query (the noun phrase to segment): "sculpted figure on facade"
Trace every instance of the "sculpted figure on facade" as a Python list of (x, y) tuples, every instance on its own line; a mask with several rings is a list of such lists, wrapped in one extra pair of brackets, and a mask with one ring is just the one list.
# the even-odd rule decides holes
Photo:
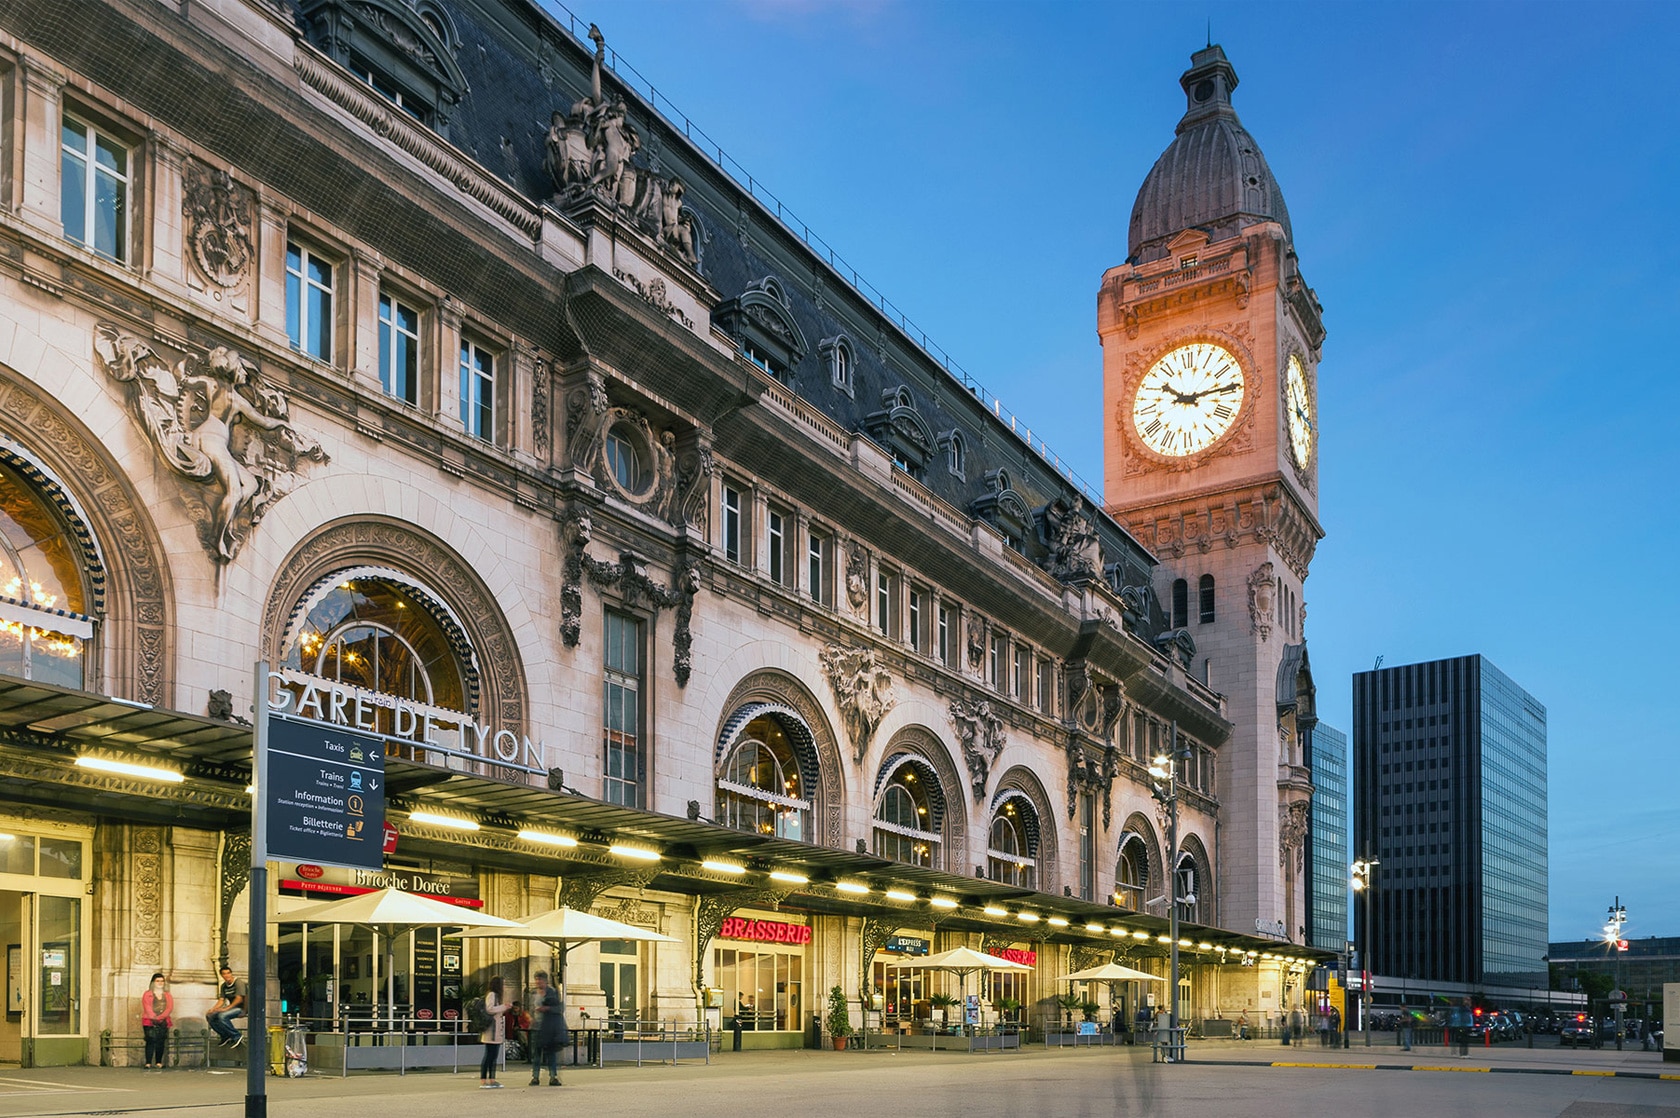
[(846, 572), (845, 577), (847, 602), (854, 614), (861, 616), (867, 603), (868, 569), (867, 553), (858, 541), (852, 540), (846, 544)]
[(1304, 867), (1305, 840), (1310, 827), (1310, 801), (1301, 800), (1280, 805), (1279, 832), (1279, 865), (1287, 869), (1293, 864), (1295, 872), (1300, 872)]
[(851, 648), (830, 644), (819, 654), (824, 673), (832, 688), (854, 750), (854, 760), (862, 762), (874, 730), (896, 703), (893, 679), (877, 660), (873, 648)]
[(200, 525), (201, 539), (214, 562), (231, 562), (268, 507), (293, 487), (301, 461), (327, 462), (328, 457), (317, 442), (300, 434), (291, 424), (285, 394), (263, 382), (257, 366), (226, 347), (217, 346), (201, 357), (189, 354), (171, 365), (150, 343), (109, 323), (98, 326), (93, 349), (106, 374), (126, 386), (131, 414), (146, 432), (160, 456), (175, 474), (205, 488), (188, 504)]
[(226, 289), (239, 286), (246, 280), (254, 253), (252, 237), (253, 194), (250, 190), (236, 183), (228, 172), (211, 167), (189, 156), (183, 164), (183, 215), (186, 219), (185, 237), (189, 256), (200, 276), (210, 284)]
[(1252, 631), (1264, 641), (1268, 639), (1273, 624), (1276, 584), (1273, 565), (1269, 560), (1258, 566), (1248, 579), (1249, 597)]
[(1051, 575), (1062, 580), (1096, 577), (1103, 568), (1099, 535), (1089, 508), (1081, 495), (1076, 494), (1071, 498), (1059, 497), (1039, 512), (1039, 524), (1041, 541), (1047, 549), (1046, 568)]
[(661, 247), (697, 270), (699, 262), (695, 217), (682, 205), (686, 187), (677, 177), (666, 178), (634, 162), (644, 143), (639, 132), (629, 121), (629, 106), (622, 96), (604, 94), (601, 74), (605, 59), (604, 38), (593, 24), (588, 35), (596, 45), (590, 93), (572, 104), (569, 111), (554, 110), (544, 140), (544, 166), (563, 204), (573, 204), (588, 199), (612, 209), (651, 237)]
[(973, 794), (977, 803), (984, 799), (989, 772), (1007, 742), (1003, 720), (985, 699), (972, 700), (956, 699), (949, 704), (949, 718), (967, 765)]
[(966, 650), (968, 665), (971, 671), (978, 671), (984, 661), (986, 642), (985, 621), (977, 616), (970, 616), (967, 627)]

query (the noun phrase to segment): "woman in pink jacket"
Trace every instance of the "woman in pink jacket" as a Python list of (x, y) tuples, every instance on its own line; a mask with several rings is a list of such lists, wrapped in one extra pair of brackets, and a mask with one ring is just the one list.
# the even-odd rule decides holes
[(168, 1033), (173, 1024), (173, 997), (168, 991), (164, 975), (160, 971), (152, 976), (149, 987), (141, 996), (140, 1018), (145, 1042), (145, 1068), (161, 1070), (165, 1067)]

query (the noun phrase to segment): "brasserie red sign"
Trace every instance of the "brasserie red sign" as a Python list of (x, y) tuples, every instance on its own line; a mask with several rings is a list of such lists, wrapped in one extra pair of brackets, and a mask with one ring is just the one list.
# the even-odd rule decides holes
[(812, 935), (811, 926), (781, 922), (729, 917), (722, 922), (718, 935), (723, 938), (792, 945), (810, 944)]
[(1036, 966), (1037, 954), (1035, 950), (1009, 948), (997, 950), (996, 955), (1009, 961), (1028, 966)]

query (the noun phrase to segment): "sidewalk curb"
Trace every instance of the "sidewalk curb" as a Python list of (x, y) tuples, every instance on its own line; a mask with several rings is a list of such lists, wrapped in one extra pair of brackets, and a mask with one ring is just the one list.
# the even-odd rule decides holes
[(1667, 1073), (1597, 1069), (1546, 1068), (1382, 1063), (1341, 1063), (1298, 1061), (1279, 1061), (1265, 1062), (1192, 1058), (1187, 1063), (1218, 1066), (1353, 1070), (1500, 1074), (1556, 1075), (1674, 1081), (1680, 1081), (1680, 1073)]

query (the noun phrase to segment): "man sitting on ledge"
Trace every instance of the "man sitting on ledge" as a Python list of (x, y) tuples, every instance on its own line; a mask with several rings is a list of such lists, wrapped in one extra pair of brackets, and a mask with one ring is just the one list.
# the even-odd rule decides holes
[(206, 1014), (206, 1021), (211, 1031), (215, 1032), (224, 1047), (236, 1047), (244, 1043), (246, 1038), (231, 1022), (244, 1016), (248, 990), (245, 980), (236, 978), (233, 969), (225, 964), (220, 970), (221, 983), (218, 989), (218, 1000)]

